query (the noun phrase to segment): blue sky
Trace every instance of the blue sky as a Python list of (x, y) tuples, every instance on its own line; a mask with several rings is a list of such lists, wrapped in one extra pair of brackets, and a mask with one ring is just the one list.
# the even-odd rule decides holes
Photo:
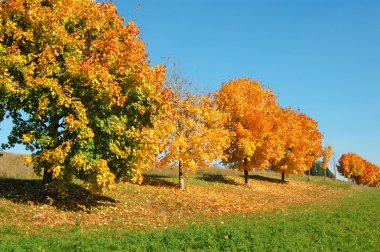
[[(146, 45), (152, 64), (177, 63), (184, 75), (191, 79), (199, 89), (213, 91), (219, 89), (222, 83), (238, 77), (248, 77), (258, 80), (265, 86), (269, 85), (279, 97), (279, 104), (299, 109), (319, 122), (319, 129), (325, 135), (323, 143), (332, 145), (337, 157), (346, 152), (355, 152), (370, 161), (380, 165), (380, 1), (356, 0), (260, 0), (233, 1), (189, 0), (151, 0), (129, 1), (115, 0), (119, 14), (127, 20), (134, 19), (141, 30), (141, 35)], [(9, 122), (1, 124), (2, 131), (0, 141), (4, 141)], [(14, 152), (25, 152), (21, 147), (17, 147)], [(170, 62), (161, 58), (171, 56)], [(136, 11), (135, 7), (140, 3), (140, 8)]]
[[(171, 61), (179, 65), (182, 72), (200, 88), (212, 91), (219, 89), (222, 83), (236, 77), (248, 77), (259, 80), (265, 86), (269, 85), (279, 97), (280, 104), (301, 110), (319, 122), (319, 129), (325, 135), (323, 143), (332, 145), (337, 157), (346, 152), (355, 152), (372, 162), (380, 165), (380, 1), (356, 0), (358, 1), (311, 0), (213, 1), (209, 0), (189, 1), (168, 0), (164, 1), (119, 1), (115, 2), (119, 13), (127, 19), (133, 18), (141, 29), (141, 36), (146, 43), (152, 64), (168, 63), (162, 57), (171, 56)], [(134, 10), (139, 2), (141, 8)]]

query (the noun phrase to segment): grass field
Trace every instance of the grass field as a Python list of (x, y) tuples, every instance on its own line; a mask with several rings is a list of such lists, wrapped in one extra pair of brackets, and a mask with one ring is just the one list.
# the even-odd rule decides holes
[(217, 169), (199, 171), (187, 178), (185, 191), (177, 190), (176, 170), (167, 169), (153, 169), (146, 174), (143, 185), (119, 184), (114, 191), (101, 196), (92, 195), (77, 184), (73, 184), (65, 191), (45, 197), (38, 193), (39, 181), (23, 177), (8, 178), (5, 173), (0, 180), (0, 251), (196, 251), (380, 251), (380, 190), (322, 178), (314, 177), (308, 182), (306, 176), (290, 176), (287, 183), (281, 183), (278, 179), (280, 175), (269, 172), (257, 172), (251, 176), (251, 184), (249, 188), (243, 187), (243, 179), (239, 172)]

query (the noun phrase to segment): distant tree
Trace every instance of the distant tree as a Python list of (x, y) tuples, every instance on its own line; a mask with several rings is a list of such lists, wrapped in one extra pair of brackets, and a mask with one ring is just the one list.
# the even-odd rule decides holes
[(140, 171), (149, 166), (154, 161), (156, 148), (149, 137), (153, 135), (152, 128), (166, 105), (166, 97), (164, 88), (165, 70), (163, 66), (150, 67), (144, 44), (139, 36), (139, 30), (132, 21), (124, 25), (124, 20), (118, 16), (115, 6), (111, 3), (88, 0), (69, 0), (65, 1), (51, 0), (7, 0), (0, 3), (0, 122), (5, 116), (12, 119), (14, 125), (7, 144), (3, 144), (3, 149), (19, 144), (24, 144), (28, 150), (32, 151), (32, 159), (36, 173), (43, 172), (43, 183), (48, 185), (54, 178), (68, 181), (75, 177), (83, 180), (88, 188), (99, 191), (109, 185), (116, 179), (128, 179), (136, 182), (141, 181)]
[(215, 92), (215, 96), (218, 107), (221, 111), (225, 112), (230, 116), (225, 127), (233, 133), (233, 138), (229, 147), (225, 152), (226, 157), (223, 161), (226, 166), (232, 169), (237, 169), (244, 172), (246, 186), (248, 186), (248, 173), (254, 169), (263, 169), (270, 166), (270, 160), (275, 158), (279, 155), (278, 142), (279, 133), (276, 127), (275, 120), (276, 120), (279, 107), (276, 101), (276, 97), (270, 89), (265, 90), (258, 82), (247, 78), (232, 80), (223, 84), (221, 89)]
[(365, 160), (365, 167), (363, 170), (363, 171), (358, 178), (357, 182), (361, 184), (364, 184), (373, 187), (380, 187), (380, 182), (379, 178), (380, 170), (379, 166), (376, 165)]
[[(310, 169), (310, 175), (313, 176), (324, 176), (326, 171), (326, 176), (330, 178), (335, 178), (334, 172), (333, 174), (328, 168), (325, 170), (321, 168), (321, 161), (317, 161), (315, 162), (314, 162)], [(305, 173), (307, 176), (309, 172), (309, 170), (308, 169)]]
[(366, 161), (357, 154), (353, 153), (348, 153), (342, 155), (339, 160), (339, 164), (337, 166), (339, 172), (345, 177), (351, 179), (358, 184), (359, 178), (365, 169), (366, 163)]
[(323, 157), (321, 164), (321, 168), (325, 171), (324, 174), (324, 178), (326, 178), (327, 168), (328, 168), (328, 164), (333, 154), (332, 148), (333, 147), (329, 145), (329, 146), (326, 147), (323, 151), (322, 157)]

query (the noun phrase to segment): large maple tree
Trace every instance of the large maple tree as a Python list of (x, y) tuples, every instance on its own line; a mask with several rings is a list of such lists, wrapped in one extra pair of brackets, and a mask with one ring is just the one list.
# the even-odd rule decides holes
[(321, 142), (323, 135), (318, 130), (317, 126), (318, 126), (317, 122), (303, 113), (301, 113), (290, 108), (281, 109), (277, 122), (279, 125), (281, 138), (280, 138), (278, 147), (280, 148), (279, 155), (275, 156), (271, 161), (271, 166), (273, 170), (282, 174), (282, 180), (284, 181), (286, 174), (302, 174), (311, 167), (314, 162), (322, 155), (322, 147)]
[(238, 169), (244, 172), (245, 178), (245, 184), (248, 185), (248, 173), (254, 169), (262, 169), (270, 167), (270, 160), (278, 156), (279, 146), (279, 129), (275, 123), (279, 108), (275, 96), (270, 89), (265, 89), (256, 81), (246, 78), (241, 78), (232, 80), (222, 85), (221, 89), (215, 92), (216, 101), (220, 110), (228, 114), (229, 118), (225, 125), (226, 129), (232, 131), (234, 136), (230, 145), (225, 152), (226, 157), (224, 160), (225, 165), (232, 169)]
[(123, 178), (139, 181), (141, 169), (150, 165), (158, 148), (153, 147), (151, 128), (165, 105), (166, 97), (164, 93), (165, 70), (163, 66), (150, 67), (144, 44), (139, 36), (139, 30), (133, 22), (129, 22), (125, 25), (112, 3), (98, 3), (92, 0), (9, 0), (0, 2), (0, 120), (9, 117), (14, 122), (8, 143), (2, 145), (3, 149), (19, 144), (24, 144), (32, 153), (32, 161), (36, 172), (43, 172), (43, 183), (48, 183), (57, 178), (67, 181), (75, 177), (82, 179), (89, 188), (99, 190), (106, 187), (116, 179)]

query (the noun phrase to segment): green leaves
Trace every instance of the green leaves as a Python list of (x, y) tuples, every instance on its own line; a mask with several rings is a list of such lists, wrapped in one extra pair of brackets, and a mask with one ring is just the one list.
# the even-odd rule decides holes
[[(139, 171), (145, 167), (135, 167), (144, 143), (143, 131), (151, 128), (164, 106), (163, 91), (165, 68), (160, 66), (152, 68), (146, 59), (145, 47), (138, 36), (139, 31), (132, 21), (124, 26), (122, 18), (118, 17), (114, 6), (110, 3), (96, 3), (90, 0), (67, 0), (64, 5), (59, 1), (52, 1), (47, 5), (40, 1), (28, 1), (27, 12), (22, 0), (11, 0), (1, 3), (0, 54), (0, 91), (2, 95), (0, 99), (0, 120), (6, 112), (13, 118), (14, 125), (9, 144), (22, 143), (29, 149), (35, 151), (32, 155), (37, 172), (43, 169), (53, 173), (54, 178), (66, 180), (74, 175), (81, 178), (93, 189), (100, 190), (110, 185), (115, 178), (140, 176)], [(29, 141), (21, 141), (24, 135), (28, 135)], [(154, 157), (154, 153), (147, 151), (146, 155)]]

